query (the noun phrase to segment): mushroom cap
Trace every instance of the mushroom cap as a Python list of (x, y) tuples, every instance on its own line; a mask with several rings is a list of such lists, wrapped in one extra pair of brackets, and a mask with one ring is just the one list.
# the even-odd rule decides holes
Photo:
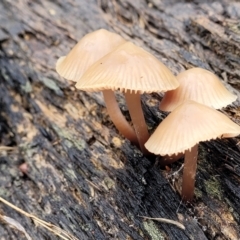
[(160, 104), (160, 110), (165, 111), (171, 111), (186, 100), (192, 100), (214, 108), (219, 109), (226, 106), (236, 100), (237, 96), (228, 91), (216, 75), (209, 71), (201, 68), (192, 68), (177, 75), (177, 78), (179, 82), (180, 86), (175, 90), (170, 91), (165, 94)]
[(78, 81), (86, 70), (95, 62), (101, 58), (105, 55), (112, 51), (118, 46), (126, 41), (122, 37), (115, 33), (110, 32), (104, 29), (101, 29), (85, 35), (72, 49), (67, 55), (59, 58), (56, 64), (56, 70), (59, 74), (61, 76), (69, 80)]
[(88, 69), (77, 83), (76, 88), (89, 91), (97, 91), (107, 89), (124, 91), (125, 93), (127, 90), (142, 93), (159, 92), (166, 91), (177, 88), (179, 84), (176, 78), (167, 67), (151, 54), (130, 42), (126, 42), (118, 47), (117, 49), (105, 56), (96, 62)]
[(208, 141), (212, 139), (234, 137), (240, 134), (240, 126), (239, 126), (228, 118), (227, 116), (216, 110), (212, 108), (196, 102), (192, 101), (186, 101), (171, 112), (162, 122), (157, 128), (145, 145), (146, 149), (155, 154), (166, 155), (171, 155), (185, 152), (185, 150), (189, 149), (201, 141)]

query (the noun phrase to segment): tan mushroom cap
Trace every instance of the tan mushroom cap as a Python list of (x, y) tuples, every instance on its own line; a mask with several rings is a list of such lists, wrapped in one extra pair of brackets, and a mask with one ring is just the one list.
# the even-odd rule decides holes
[(185, 152), (185, 150), (189, 149), (201, 141), (207, 141), (212, 139), (221, 138), (234, 137), (240, 134), (240, 126), (233, 122), (225, 115), (214, 109), (199, 103), (192, 101), (187, 101), (180, 105), (167, 116), (157, 128), (153, 134), (146, 143), (145, 146), (149, 151), (155, 154), (166, 155), (171, 155)]
[(130, 42), (126, 42), (118, 47), (117, 49), (103, 57), (91, 66), (84, 74), (78, 83), (77, 81), (76, 88), (89, 91), (97, 91), (107, 89), (118, 90), (125, 92), (128, 90), (141, 93), (159, 92), (166, 91), (177, 88), (179, 84), (176, 78), (167, 67), (151, 54)]
[(180, 73), (177, 77), (180, 85), (176, 90), (167, 92), (164, 96), (160, 104), (160, 110), (167, 111), (171, 111), (186, 100), (192, 100), (214, 108), (219, 109), (226, 106), (236, 100), (237, 96), (228, 91), (216, 75), (209, 71), (204, 69), (198, 68), (193, 68)]
[(115, 33), (110, 32), (104, 29), (99, 30), (95, 31), (84, 36), (73, 48), (67, 55), (59, 58), (56, 64), (56, 70), (59, 74), (61, 76), (69, 80), (78, 81), (86, 70), (95, 62), (101, 58), (105, 55), (112, 51), (118, 46), (126, 41), (122, 37)]

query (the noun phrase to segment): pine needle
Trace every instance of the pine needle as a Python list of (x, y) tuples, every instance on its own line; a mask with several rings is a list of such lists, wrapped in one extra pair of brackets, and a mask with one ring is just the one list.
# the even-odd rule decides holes
[(18, 212), (32, 219), (36, 226), (38, 224), (45, 228), (56, 235), (65, 240), (78, 240), (77, 238), (67, 232), (56, 226), (48, 222), (42, 220), (33, 215), (26, 212), (19, 208), (7, 201), (0, 197), (0, 201), (12, 208)]
[(157, 221), (165, 223), (172, 224), (178, 227), (183, 230), (185, 230), (185, 226), (182, 224), (176, 221), (164, 218), (154, 218), (143, 216), (138, 216), (144, 218), (144, 219), (148, 219)]
[(17, 149), (16, 148), (16, 147), (2, 146), (0, 146), (0, 151), (9, 151)]

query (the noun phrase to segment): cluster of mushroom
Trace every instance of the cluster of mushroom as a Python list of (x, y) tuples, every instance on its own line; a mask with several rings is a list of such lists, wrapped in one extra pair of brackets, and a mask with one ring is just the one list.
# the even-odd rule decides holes
[[(56, 70), (62, 77), (76, 82), (76, 88), (88, 91), (102, 91), (109, 115), (119, 132), (132, 142), (140, 147), (141, 151), (146, 155), (150, 152), (158, 155), (165, 156), (162, 163), (167, 164), (177, 160), (185, 154), (185, 161), (183, 175), (182, 196), (184, 201), (191, 201), (193, 197), (196, 169), (198, 142), (212, 139), (236, 136), (240, 134), (240, 127), (223, 114), (213, 108), (223, 107), (235, 101), (237, 97), (229, 92), (214, 74), (206, 70), (198, 68), (194, 68), (180, 73), (176, 78), (168, 68), (152, 55), (146, 51), (130, 42), (126, 41), (120, 36), (103, 29), (101, 29), (84, 36), (70, 52), (67, 56), (62, 57), (57, 61)], [(160, 105), (160, 109), (164, 111), (172, 111), (160, 124), (150, 138), (141, 105), (140, 93), (167, 92), (164, 97)], [(123, 115), (116, 101), (113, 90), (119, 90), (125, 94), (126, 103), (133, 123), (133, 127), (129, 124)]]
[[(132, 43), (125, 40), (120, 36), (116, 34), (103, 29), (101, 29), (84, 36), (70, 52), (67, 56), (62, 57), (57, 61), (56, 68), (57, 72), (64, 78), (77, 82), (76, 88), (87, 91), (102, 91), (107, 109), (111, 119), (120, 133), (132, 142), (139, 146), (144, 154), (148, 153), (144, 146), (149, 137), (148, 131), (141, 105), (140, 94), (145, 93), (169, 91), (178, 87), (179, 85), (178, 81), (168, 68), (152, 55), (141, 48), (136, 46)], [(125, 94), (126, 103), (133, 123), (133, 127), (128, 123), (120, 110), (115, 98), (113, 90), (119, 90)]]

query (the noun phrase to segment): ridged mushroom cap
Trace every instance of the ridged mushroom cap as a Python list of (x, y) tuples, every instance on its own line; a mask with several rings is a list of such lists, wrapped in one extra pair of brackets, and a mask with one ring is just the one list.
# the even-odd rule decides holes
[(170, 91), (165, 94), (160, 104), (160, 110), (165, 111), (171, 111), (175, 109), (180, 104), (187, 100), (192, 100), (214, 108), (219, 109), (226, 106), (236, 100), (237, 96), (228, 91), (216, 75), (209, 71), (201, 68), (192, 68), (177, 75), (177, 78), (179, 82), (180, 86), (175, 90)]
[(176, 78), (167, 67), (151, 54), (130, 42), (126, 42), (118, 47), (117, 49), (103, 57), (91, 66), (77, 83), (76, 88), (89, 91), (97, 91), (106, 89), (119, 90), (125, 92), (128, 90), (141, 93), (146, 92), (146, 93), (155, 92), (162, 92), (177, 88), (179, 84)]
[(204, 141), (208, 141), (212, 139), (234, 137), (240, 134), (240, 126), (239, 126), (228, 118), (227, 116), (218, 111), (214, 109), (199, 103), (192, 101), (186, 101), (175, 109), (163, 120), (149, 139), (144, 146), (148, 149), (148, 151), (158, 155), (171, 155), (185, 152), (185, 150), (189, 149), (199, 142)]
[(114, 50), (118, 46), (126, 41), (122, 37), (115, 33), (110, 32), (104, 29), (99, 30), (95, 31), (84, 36), (73, 48), (67, 55), (59, 58), (56, 64), (56, 70), (59, 74), (61, 76), (69, 80), (78, 81), (82, 76), (85, 71), (94, 63), (105, 55)]

